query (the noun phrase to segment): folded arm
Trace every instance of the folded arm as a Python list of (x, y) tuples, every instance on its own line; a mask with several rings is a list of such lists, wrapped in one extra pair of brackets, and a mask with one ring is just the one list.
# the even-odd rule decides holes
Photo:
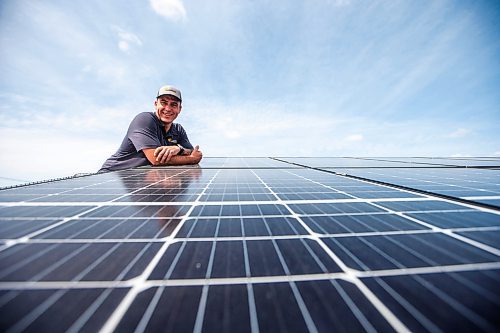
[(153, 166), (170, 165), (180, 165), (197, 164), (201, 161), (202, 157), (202, 153), (199, 149), (199, 146), (197, 146), (192, 150), (186, 149), (182, 155), (176, 155), (180, 152), (180, 148), (177, 146), (161, 146), (156, 148), (146, 148), (142, 150), (148, 160)]

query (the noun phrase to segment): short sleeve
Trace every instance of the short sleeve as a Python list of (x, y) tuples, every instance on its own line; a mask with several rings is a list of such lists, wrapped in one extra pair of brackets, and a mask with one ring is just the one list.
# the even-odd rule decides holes
[(161, 146), (159, 129), (154, 119), (150, 113), (141, 113), (136, 116), (131, 123), (127, 134), (128, 138), (132, 143), (137, 151), (147, 148), (155, 148)]
[(193, 147), (189, 140), (186, 132), (183, 127), (179, 124), (178, 127), (178, 135), (179, 135), (178, 139), (178, 143), (183, 147), (187, 149), (193, 149)]

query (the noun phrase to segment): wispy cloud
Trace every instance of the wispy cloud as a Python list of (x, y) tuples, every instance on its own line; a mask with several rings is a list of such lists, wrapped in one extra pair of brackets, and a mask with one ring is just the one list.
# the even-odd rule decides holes
[[(89, 138), (88, 136), (74, 135), (70, 138), (67, 134), (58, 130), (52, 130), (32, 128), (30, 134), (37, 139), (33, 141), (26, 140), (26, 134), (24, 129), (1, 129), (0, 134), (0, 173), (1, 177), (19, 178), (30, 181), (68, 176), (81, 172), (96, 172), (102, 164), (117, 148), (115, 144), (101, 138)], [(60, 155), (64, 151), (64, 158)], [(14, 146), (12, 142), (18, 143)]]
[[(36, 128), (52, 132), (81, 134), (86, 135), (92, 134), (92, 136), (107, 136), (118, 133), (123, 136), (129, 123), (139, 110), (147, 111), (152, 109), (152, 105), (142, 104), (126, 104), (111, 106), (104, 106), (88, 102), (71, 106), (71, 105), (64, 103), (59, 104), (67, 110), (71, 108), (71, 112), (63, 112), (55, 113), (51, 109), (56, 107), (56, 102), (48, 107), (40, 104), (36, 96), (20, 96), (16, 99), (24, 101), (17, 105), (2, 105), (0, 108), (0, 130), (16, 128)], [(16, 112), (16, 117), (12, 116), (12, 112)], [(14, 99), (18, 95), (14, 95)]]
[(347, 136), (344, 140), (348, 142), (359, 142), (364, 140), (364, 136), (361, 134), (354, 134)]
[(445, 135), (445, 137), (450, 138), (462, 138), (466, 136), (470, 133), (471, 133), (471, 130), (463, 128), (459, 128), (454, 131)]
[(176, 21), (184, 21), (187, 17), (186, 11), (183, 2), (180, 0), (150, 0), (150, 4), (154, 11), (159, 15), (169, 20)]
[(111, 27), (113, 31), (117, 34), (119, 40), (118, 43), (118, 48), (124, 52), (128, 52), (130, 49), (131, 45), (140, 46), (142, 46), (142, 42), (140, 38), (135, 34), (127, 31), (118, 26), (114, 25), (111, 26)]

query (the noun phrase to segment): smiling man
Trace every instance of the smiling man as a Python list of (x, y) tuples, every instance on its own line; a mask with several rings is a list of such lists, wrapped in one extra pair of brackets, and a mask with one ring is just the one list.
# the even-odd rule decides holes
[(197, 164), (203, 158), (198, 146), (193, 148), (183, 127), (179, 124), (174, 122), (182, 110), (182, 98), (180, 90), (172, 86), (164, 86), (159, 89), (154, 105), (155, 112), (144, 112), (137, 115), (131, 123), (118, 151), (106, 160), (99, 172), (112, 171), (147, 165), (178, 165)]

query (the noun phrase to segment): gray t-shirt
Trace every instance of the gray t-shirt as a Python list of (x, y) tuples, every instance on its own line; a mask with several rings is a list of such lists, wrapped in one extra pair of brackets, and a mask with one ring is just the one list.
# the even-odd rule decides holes
[(117, 152), (107, 159), (99, 171), (100, 172), (112, 171), (141, 166), (151, 165), (142, 150), (146, 148), (156, 148), (160, 146), (171, 146), (179, 144), (185, 148), (190, 149), (194, 149), (191, 144), (183, 127), (179, 124), (173, 123), (168, 132), (166, 132), (163, 123), (159, 120), (154, 112), (144, 112), (139, 114), (134, 118), (129, 127), (127, 133), (120, 146)]

